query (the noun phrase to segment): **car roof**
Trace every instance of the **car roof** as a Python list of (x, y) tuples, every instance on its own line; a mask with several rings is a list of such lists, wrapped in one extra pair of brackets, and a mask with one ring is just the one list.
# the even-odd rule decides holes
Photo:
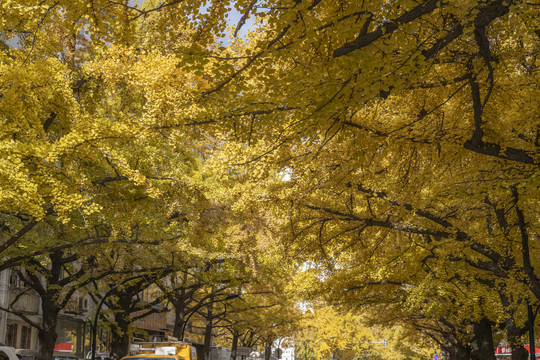
[(179, 358), (175, 355), (169, 355), (149, 354), (139, 354), (137, 355), (129, 355), (121, 359), (129, 359), (148, 358), (161, 358), (175, 359)]
[(74, 353), (68, 352), (58, 351), (54, 351), (53, 356), (58, 357), (63, 357), (74, 358), (78, 359), (76, 355)]
[(16, 349), (15, 352), (16, 354), (23, 355), (39, 355), (39, 351), (31, 349)]

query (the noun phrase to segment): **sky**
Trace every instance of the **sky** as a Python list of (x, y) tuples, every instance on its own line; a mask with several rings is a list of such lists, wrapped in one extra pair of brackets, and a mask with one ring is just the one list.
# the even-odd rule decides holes
[[(228, 14), (229, 24), (235, 26), (236, 26), (240, 20), (243, 15), (233, 7)], [(246, 36), (250, 28), (254, 23), (253, 19), (248, 17), (245, 23), (240, 30), (237, 36), (242, 37)], [(17, 38), (16, 37), (6, 41), (7, 45), (12, 48), (18, 48), (19, 46)], [(145, 0), (129, 0), (128, 5), (133, 6), (142, 4)], [(222, 45), (226, 46), (229, 39), (228, 37), (224, 37), (222, 41)]]
[[(233, 8), (229, 13), (228, 15), (230, 24), (234, 24), (236, 26), (240, 20), (242, 16), (242, 14), (235, 9)], [(238, 35), (242, 37), (246, 36), (247, 33), (249, 29), (253, 24), (254, 23), (252, 18), (248, 18), (243, 26), (240, 31)]]

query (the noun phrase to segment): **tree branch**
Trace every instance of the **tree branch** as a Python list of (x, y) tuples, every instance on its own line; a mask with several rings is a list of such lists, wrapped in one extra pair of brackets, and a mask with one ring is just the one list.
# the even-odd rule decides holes
[[(35, 226), (42, 220), (42, 218), (38, 219), (39, 218), (31, 218), (33, 219), (29, 222), (15, 234), (12, 236), (2, 244), (0, 246), (0, 253), (4, 252), (4, 251), (15, 243), (20, 239)], [(53, 213), (53, 210), (54, 209), (50, 208), (45, 212), (44, 217)]]
[(360, 49), (367, 46), (387, 34), (391, 34), (398, 29), (400, 25), (408, 23), (420, 17), (433, 11), (437, 6), (438, 0), (431, 0), (419, 5), (395, 19), (381, 25), (374, 31), (367, 33), (362, 33), (354, 40), (346, 44), (335, 50), (334, 49), (333, 56), (335, 58), (346, 55), (353, 51)]

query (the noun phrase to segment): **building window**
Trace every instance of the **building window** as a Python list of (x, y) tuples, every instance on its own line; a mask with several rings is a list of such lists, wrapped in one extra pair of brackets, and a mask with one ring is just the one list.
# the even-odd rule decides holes
[(86, 298), (79, 298), (79, 311), (83, 312), (88, 310), (88, 299)]
[(16, 349), (17, 345), (16, 341), (17, 339), (17, 324), (9, 324), (7, 325), (6, 344), (8, 346), (15, 347)]
[(31, 347), (31, 328), (27, 326), (21, 326), (21, 336), (20, 348), (26, 349), (30, 349)]
[(9, 285), (13, 287), (18, 287), (18, 277), (16, 273), (17, 272), (11, 271), (9, 279)]

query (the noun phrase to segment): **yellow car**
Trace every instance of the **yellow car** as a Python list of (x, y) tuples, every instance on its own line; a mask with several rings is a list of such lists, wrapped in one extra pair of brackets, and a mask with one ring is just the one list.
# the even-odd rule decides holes
[(183, 359), (179, 356), (175, 355), (159, 355), (149, 354), (146, 354), (142, 355), (133, 355), (122, 358), (122, 360), (179, 360)]
[(195, 347), (185, 343), (177, 342), (163, 342), (157, 343), (151, 342), (153, 343), (141, 343), (137, 344), (137, 354), (124, 357), (120, 360), (197, 360), (197, 355)]

